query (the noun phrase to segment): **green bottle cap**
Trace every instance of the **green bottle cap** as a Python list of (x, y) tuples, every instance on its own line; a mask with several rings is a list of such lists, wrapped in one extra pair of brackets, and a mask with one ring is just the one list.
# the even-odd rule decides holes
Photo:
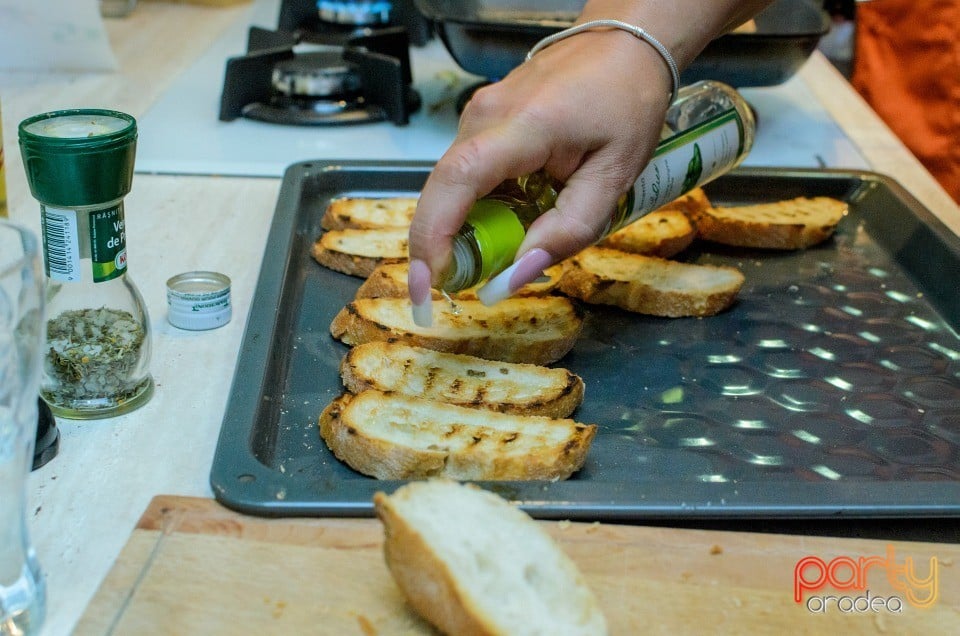
[(131, 116), (117, 111), (99, 109), (70, 109), (39, 114), (22, 121), (19, 126), (19, 142), (25, 171), (32, 195), (41, 203), (51, 207), (74, 208), (109, 203), (120, 199), (130, 192), (133, 177), (137, 134), (136, 120)]

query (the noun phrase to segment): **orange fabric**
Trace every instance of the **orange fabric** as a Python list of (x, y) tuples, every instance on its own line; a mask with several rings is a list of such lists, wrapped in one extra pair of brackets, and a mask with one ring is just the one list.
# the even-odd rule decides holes
[(953, 198), (960, 203), (960, 0), (875, 0), (856, 4), (856, 34), (852, 83), (871, 106), (936, 178)]

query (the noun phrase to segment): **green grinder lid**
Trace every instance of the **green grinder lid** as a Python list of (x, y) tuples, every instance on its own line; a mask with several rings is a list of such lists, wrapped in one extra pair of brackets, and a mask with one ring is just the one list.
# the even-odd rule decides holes
[(101, 109), (70, 109), (39, 114), (22, 121), (19, 126), (19, 142), (25, 171), (32, 195), (44, 205), (71, 208), (109, 203), (125, 196), (131, 190), (136, 150), (137, 128), (134, 117), (121, 112)]

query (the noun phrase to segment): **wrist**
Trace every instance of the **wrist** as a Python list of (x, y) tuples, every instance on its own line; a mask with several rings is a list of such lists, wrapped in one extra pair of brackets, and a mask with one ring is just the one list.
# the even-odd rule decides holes
[(707, 2), (699, 0), (587, 0), (578, 19), (578, 23), (601, 19), (615, 19), (641, 27), (662, 43), (672, 55), (680, 69), (687, 67), (711, 40), (723, 33), (731, 19), (744, 12), (744, 5), (760, 6), (766, 2), (734, 0), (723, 0)]
[(619, 20), (607, 19), (600, 19), (582, 22), (542, 39), (531, 48), (526, 57), (528, 61), (537, 53), (548, 47), (569, 37), (592, 31), (619, 31), (628, 34), (641, 41), (655, 51), (665, 66), (670, 76), (670, 103), (676, 100), (680, 86), (679, 68), (669, 49), (642, 27)]

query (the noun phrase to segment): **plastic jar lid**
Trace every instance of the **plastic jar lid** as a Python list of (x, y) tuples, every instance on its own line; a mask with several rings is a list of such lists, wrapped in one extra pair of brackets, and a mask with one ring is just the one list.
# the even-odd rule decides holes
[(136, 119), (126, 113), (101, 109), (69, 109), (38, 114), (22, 121), (19, 126), (19, 141), (24, 166), (31, 192), (40, 203), (53, 207), (78, 207), (105, 204), (122, 198), (130, 192), (135, 162), (137, 131)]
[(176, 275), (167, 280), (168, 322), (178, 328), (188, 330), (206, 330), (219, 327), (229, 322), (232, 315), (230, 280), (226, 275), (217, 272), (203, 271), (193, 271)]

